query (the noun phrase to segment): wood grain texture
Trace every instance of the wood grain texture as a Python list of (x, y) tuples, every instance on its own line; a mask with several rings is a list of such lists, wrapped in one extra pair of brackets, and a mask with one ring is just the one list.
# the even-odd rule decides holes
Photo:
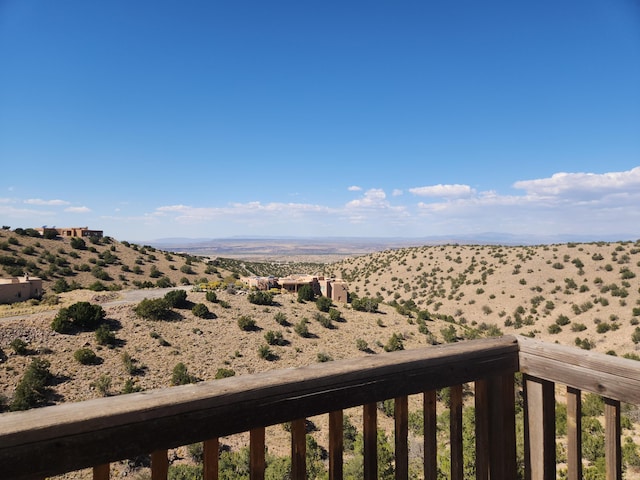
[(582, 424), (581, 420), (582, 416), (581, 409), (581, 391), (572, 387), (567, 387), (567, 465), (568, 469), (567, 480), (582, 480)]
[(342, 410), (329, 412), (329, 480), (343, 480), (343, 462), (344, 436), (343, 427), (344, 415)]
[(477, 340), (312, 365), (295, 369), (275, 370), (254, 375), (233, 377), (214, 381), (86, 401), (0, 415), (0, 471), (15, 479), (49, 476), (187, 444), (325, 413), (329, 404), (333, 411), (480, 379), (488, 373), (514, 373), (518, 367), (518, 346), (514, 336), (493, 339)]

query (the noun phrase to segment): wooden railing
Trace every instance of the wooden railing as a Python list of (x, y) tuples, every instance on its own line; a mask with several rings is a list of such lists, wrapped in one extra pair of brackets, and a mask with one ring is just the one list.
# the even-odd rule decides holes
[(329, 479), (341, 479), (343, 470), (343, 409), (359, 406), (363, 407), (364, 479), (377, 477), (377, 401), (395, 398), (395, 478), (408, 478), (408, 395), (422, 394), (424, 419), (424, 478), (436, 478), (436, 390), (451, 386), (450, 411), (451, 479), (463, 479), (462, 428), (463, 383), (475, 383), (476, 440), (476, 477), (482, 479), (516, 479), (516, 446), (514, 373), (524, 372), (526, 478), (556, 478), (555, 454), (554, 383), (567, 384), (568, 414), (574, 422), (569, 432), (569, 478), (580, 478), (580, 391), (589, 391), (606, 396), (608, 478), (620, 478), (620, 401), (637, 403), (640, 396), (639, 371), (634, 362), (511, 336), (363, 357), (194, 384), (0, 415), (0, 479), (36, 479), (92, 466), (95, 479), (109, 479), (109, 463), (151, 453), (152, 479), (166, 478), (168, 467), (167, 449), (204, 441), (204, 479), (209, 480), (218, 478), (218, 437), (250, 431), (250, 478), (263, 479), (265, 467), (265, 427), (291, 421), (292, 478), (305, 479), (305, 418), (325, 414), (329, 416)]

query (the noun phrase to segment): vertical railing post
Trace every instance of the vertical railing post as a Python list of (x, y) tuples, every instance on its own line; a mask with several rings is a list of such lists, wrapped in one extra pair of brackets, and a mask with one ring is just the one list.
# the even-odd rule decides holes
[(265, 427), (259, 427), (254, 429), (250, 430), (250, 448), (249, 452), (250, 456), (250, 480), (263, 480), (265, 472)]
[(476, 416), (475, 420), (476, 476), (476, 480), (489, 480), (489, 469), (490, 459), (489, 455), (490, 447), (489, 424), (489, 413), (488, 384), (487, 380), (482, 379), (475, 382), (475, 412)]
[(464, 473), (463, 454), (462, 401), (462, 385), (450, 386), (450, 445), (451, 467), (451, 480), (463, 480)]
[(567, 387), (567, 461), (568, 473), (567, 480), (582, 480), (582, 424), (581, 419), (582, 415), (581, 410), (581, 390), (570, 387)]
[(621, 451), (621, 432), (620, 409), (620, 402), (605, 397), (605, 448), (606, 480), (622, 480)]
[(409, 475), (408, 454), (408, 400), (407, 396), (395, 398), (394, 403), (395, 439), (395, 476), (396, 480), (407, 480)]
[(364, 480), (377, 480), (378, 471), (377, 446), (377, 405), (375, 402), (363, 405), (363, 429), (364, 451)]
[(110, 463), (100, 465), (96, 466), (93, 467), (93, 480), (109, 480), (110, 474)]
[(344, 438), (343, 427), (344, 415), (342, 410), (338, 410), (329, 413), (329, 480), (343, 480), (343, 449)]
[(556, 478), (555, 424), (555, 408), (554, 383), (549, 381), (523, 374), (523, 381), (525, 400), (525, 471), (527, 480), (551, 480)]
[(437, 399), (436, 390), (423, 392), (423, 419), (424, 441), (424, 478), (427, 480), (436, 480), (437, 476), (437, 420), (436, 413)]
[(293, 480), (306, 480), (306, 420), (303, 418), (291, 421), (291, 433), (292, 437), (291, 444), (291, 460), (292, 464), (291, 473)]
[(218, 480), (219, 474), (219, 438), (215, 438), (203, 442), (203, 480)]
[(168, 460), (168, 452), (166, 449), (152, 452), (151, 457), (151, 480), (167, 480), (169, 463)]

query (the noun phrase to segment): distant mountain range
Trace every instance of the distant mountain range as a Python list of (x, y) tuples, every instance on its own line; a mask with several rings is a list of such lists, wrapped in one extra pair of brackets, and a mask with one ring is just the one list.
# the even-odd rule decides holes
[(165, 238), (144, 242), (157, 248), (164, 250), (211, 256), (292, 255), (341, 255), (345, 256), (366, 254), (373, 252), (414, 246), (454, 244), (479, 245), (534, 245), (575, 242), (584, 242), (637, 240), (618, 235), (608, 235), (604, 238), (591, 235), (567, 235), (545, 236), (519, 235), (487, 232), (479, 234), (440, 236), (433, 236), (417, 238), (391, 237), (253, 237), (203, 238), (183, 238), (179, 237)]

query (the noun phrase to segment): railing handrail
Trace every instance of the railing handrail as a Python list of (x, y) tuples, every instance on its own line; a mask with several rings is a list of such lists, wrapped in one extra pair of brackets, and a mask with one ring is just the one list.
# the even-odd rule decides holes
[(500, 338), (484, 339), (317, 364), (298, 368), (278, 370), (132, 394), (59, 405), (0, 415), (0, 470), (10, 478), (51, 475), (132, 457), (160, 449), (166, 449), (341, 409), (357, 406), (403, 395), (409, 395), (507, 373), (512, 374), (518, 370), (518, 348), (515, 336), (505, 336)]
[(606, 397), (612, 399), (629, 403), (636, 404), (640, 401), (640, 378), (639, 374), (640, 366), (637, 361), (580, 349), (569, 346), (545, 342), (525, 337), (518, 337), (520, 372), (549, 381)]

